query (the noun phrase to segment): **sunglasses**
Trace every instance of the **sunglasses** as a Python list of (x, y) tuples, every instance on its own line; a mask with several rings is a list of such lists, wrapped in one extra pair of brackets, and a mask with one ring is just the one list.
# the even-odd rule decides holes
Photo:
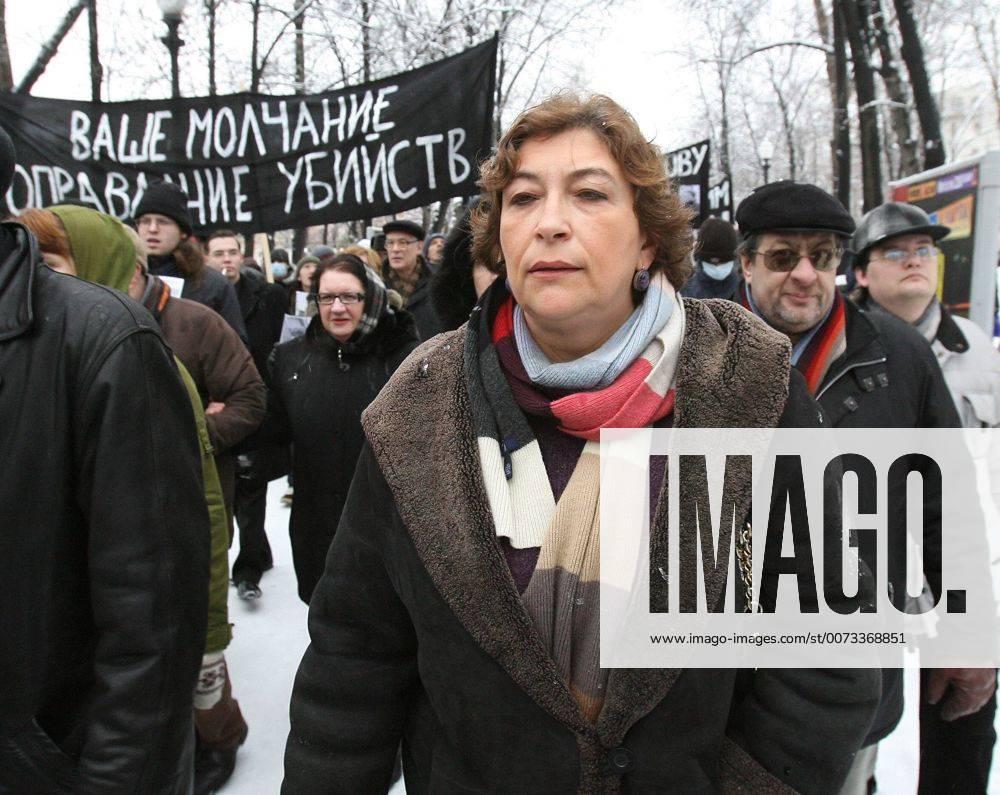
[(842, 250), (827, 248), (818, 249), (807, 253), (802, 253), (789, 248), (777, 248), (766, 250), (752, 250), (752, 254), (761, 254), (766, 268), (771, 271), (778, 272), (789, 272), (795, 269), (803, 257), (807, 257), (816, 271), (827, 272), (836, 270), (842, 259)]

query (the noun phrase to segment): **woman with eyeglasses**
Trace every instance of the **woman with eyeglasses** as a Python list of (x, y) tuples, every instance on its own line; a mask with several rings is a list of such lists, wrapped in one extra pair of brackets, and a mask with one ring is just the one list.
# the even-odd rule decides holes
[(328, 548), (337, 527), (364, 438), (360, 416), (405, 357), (416, 347), (418, 341), (412, 317), (400, 308), (397, 294), (387, 290), (379, 276), (354, 255), (343, 254), (316, 266), (309, 298), (318, 308), (303, 337), (275, 346), (269, 360), (270, 399), (266, 438), (293, 444), (292, 463), (295, 491), (290, 520), (291, 542), (300, 598), (307, 604), (323, 568)]

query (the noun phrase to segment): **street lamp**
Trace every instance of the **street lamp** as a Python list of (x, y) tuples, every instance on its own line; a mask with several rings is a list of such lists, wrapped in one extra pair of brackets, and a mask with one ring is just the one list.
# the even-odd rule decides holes
[(758, 153), (761, 163), (763, 174), (763, 180), (764, 184), (768, 184), (769, 180), (770, 163), (774, 155), (774, 146), (770, 139), (765, 138), (760, 143), (758, 149)]
[(187, 0), (157, 0), (168, 30), (167, 35), (160, 39), (169, 50), (171, 58), (171, 69), (172, 97), (177, 99), (180, 95), (179, 84), (179, 68), (178, 64), (179, 52), (184, 43), (178, 32)]

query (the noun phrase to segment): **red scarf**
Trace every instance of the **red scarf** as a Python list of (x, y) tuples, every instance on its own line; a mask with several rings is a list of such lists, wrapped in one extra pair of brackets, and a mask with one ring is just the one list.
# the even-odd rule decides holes
[(656, 362), (647, 357), (647, 352), (640, 356), (610, 385), (602, 389), (577, 393), (551, 390), (543, 391), (531, 381), (524, 367), (515, 341), (513, 316), (515, 303), (511, 295), (498, 308), (492, 324), (491, 335), (501, 367), (517, 404), (526, 414), (556, 419), (561, 431), (570, 435), (589, 440), (600, 440), (600, 428), (623, 428), (646, 427), (672, 414), (676, 391), (657, 379)]

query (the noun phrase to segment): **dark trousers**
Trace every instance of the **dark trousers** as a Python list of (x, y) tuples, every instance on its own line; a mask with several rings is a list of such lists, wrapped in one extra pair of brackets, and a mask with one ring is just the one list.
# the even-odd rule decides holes
[(941, 704), (948, 699), (948, 694), (936, 705), (929, 705), (924, 698), (929, 671), (921, 670), (920, 734), (920, 763), (918, 795), (977, 795), (986, 793), (995, 739), (994, 722), (996, 710), (996, 694), (977, 713), (952, 721), (944, 721), (939, 716)]
[(272, 555), (265, 529), (266, 503), (268, 484), (266, 479), (258, 477), (245, 477), (241, 475), (236, 478), (235, 495), (235, 517), (239, 528), (240, 552), (233, 564), (232, 572), (234, 582), (247, 581), (258, 583), (263, 573), (272, 566)]

